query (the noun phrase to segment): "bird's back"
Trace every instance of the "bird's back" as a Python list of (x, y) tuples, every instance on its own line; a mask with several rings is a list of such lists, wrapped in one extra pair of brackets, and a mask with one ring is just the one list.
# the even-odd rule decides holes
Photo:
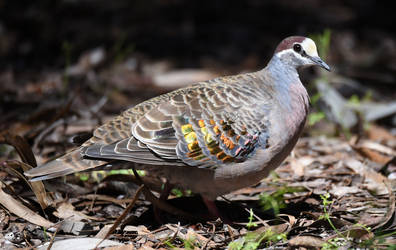
[[(262, 90), (262, 85), (266, 78), (259, 72), (216, 78), (208, 81), (202, 82), (155, 97), (139, 104), (106, 123), (95, 130), (92, 137), (80, 147), (55, 160), (27, 172), (27, 176), (38, 176), (42, 179), (51, 178), (96, 167), (105, 163), (109, 160), (126, 160), (142, 163), (164, 165), (188, 165), (202, 167), (212, 167), (224, 163), (245, 161), (252, 154), (259, 143), (264, 147), (268, 137), (265, 117), (268, 112), (271, 95)], [(129, 150), (122, 153), (113, 153), (120, 145)], [(147, 136), (147, 131), (153, 128), (149, 126), (156, 126), (156, 131)]]

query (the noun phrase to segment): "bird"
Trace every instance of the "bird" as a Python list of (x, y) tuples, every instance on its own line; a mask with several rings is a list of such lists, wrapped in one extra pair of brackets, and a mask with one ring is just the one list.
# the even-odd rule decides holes
[(330, 67), (318, 56), (316, 44), (312, 39), (301, 36), (292, 36), (286, 38), (279, 43), (266, 67), (256, 72), (221, 77), (197, 83), (166, 93), (145, 101), (125, 111), (113, 119), (94, 130), (93, 136), (81, 145), (62, 156), (23, 173), (33, 181), (45, 180), (97, 167), (114, 160), (137, 163), (138, 168), (148, 171), (156, 176), (166, 179), (171, 185), (190, 190), (201, 195), (210, 213), (216, 215), (220, 214), (214, 203), (217, 197), (258, 183), (283, 162), (295, 145), (303, 129), (309, 109), (309, 96), (299, 77), (298, 69), (315, 65), (330, 71)]

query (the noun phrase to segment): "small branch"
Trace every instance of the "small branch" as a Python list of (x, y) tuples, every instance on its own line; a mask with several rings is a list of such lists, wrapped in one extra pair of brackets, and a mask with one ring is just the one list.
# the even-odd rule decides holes
[(143, 183), (138, 189), (136, 192), (134, 197), (132, 201), (119, 217), (117, 219), (109, 230), (100, 242), (96, 245), (94, 249), (97, 249), (101, 243), (109, 237), (115, 230), (130, 211), (138, 199), (139, 196), (141, 192), (144, 188), (145, 187)]

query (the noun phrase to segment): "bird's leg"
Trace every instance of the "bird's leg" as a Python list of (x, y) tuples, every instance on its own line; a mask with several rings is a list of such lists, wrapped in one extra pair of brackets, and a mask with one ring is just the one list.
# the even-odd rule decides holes
[[(166, 201), (167, 200), (170, 193), (173, 187), (174, 186), (167, 181), (169, 180), (166, 180), (166, 181), (160, 195), (159, 200), (164, 201)], [(153, 207), (154, 212), (154, 216), (156, 220), (159, 224), (163, 224), (162, 223), (161, 209), (154, 205), (154, 209)]]
[(203, 200), (211, 216), (212, 216), (215, 218), (219, 218), (224, 222), (222, 223), (229, 224), (233, 224), (231, 220), (226, 216), (221, 213), (215, 203), (215, 201), (208, 199), (203, 196), (202, 195), (202, 200)]
[(166, 183), (165, 181), (164, 186), (159, 198), (159, 199), (164, 201), (167, 200), (168, 197), (172, 189), (173, 189), (174, 185), (170, 184), (168, 180), (166, 180)]
[[(174, 215), (180, 216), (180, 217), (192, 220), (196, 219), (196, 217), (195, 216), (174, 207), (170, 205), (165, 201), (161, 201), (161, 200), (154, 196), (148, 188), (144, 186), (143, 191), (145, 198), (149, 201), (155, 206), (162, 210)], [(138, 174), (135, 168), (133, 167), (132, 169), (135, 176), (136, 180), (139, 184), (139, 185), (144, 184), (142, 180)], [(168, 190), (168, 195), (164, 194), (163, 196), (167, 197), (169, 195), (169, 191)], [(170, 190), (172, 189), (170, 186)]]

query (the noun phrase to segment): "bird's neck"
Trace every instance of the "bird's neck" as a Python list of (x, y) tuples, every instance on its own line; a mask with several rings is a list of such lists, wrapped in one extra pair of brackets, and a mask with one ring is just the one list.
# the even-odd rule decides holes
[(308, 112), (309, 104), (309, 97), (307, 92), (300, 80), (297, 70), (293, 66), (288, 65), (277, 56), (275, 55), (271, 60), (263, 72), (270, 81), (267, 81), (275, 91), (274, 98), (279, 102), (278, 111), (280, 113), (287, 114), (286, 116), (282, 115), (280, 117), (291, 130), (293, 132), (299, 129), (300, 124), (304, 123)]
[(274, 55), (270, 61), (267, 66), (263, 71), (266, 72), (273, 81), (270, 81), (275, 85), (273, 86), (279, 88), (283, 89), (289, 87), (290, 84), (297, 83), (301, 83), (299, 77), (299, 75), (297, 69), (293, 66), (289, 65), (283, 61), (276, 55)]
[[(296, 108), (295, 105), (301, 104), (302, 108), (303, 107), (308, 105), (308, 95), (306, 90), (302, 83), (301, 83), (297, 69), (281, 60), (276, 54), (270, 61), (267, 66), (261, 71), (269, 81), (266, 81), (266, 84), (272, 84), (271, 88), (275, 89), (276, 98), (280, 100), (282, 104), (283, 104), (290, 109)], [(300, 96), (302, 103), (294, 103), (300, 100)]]

